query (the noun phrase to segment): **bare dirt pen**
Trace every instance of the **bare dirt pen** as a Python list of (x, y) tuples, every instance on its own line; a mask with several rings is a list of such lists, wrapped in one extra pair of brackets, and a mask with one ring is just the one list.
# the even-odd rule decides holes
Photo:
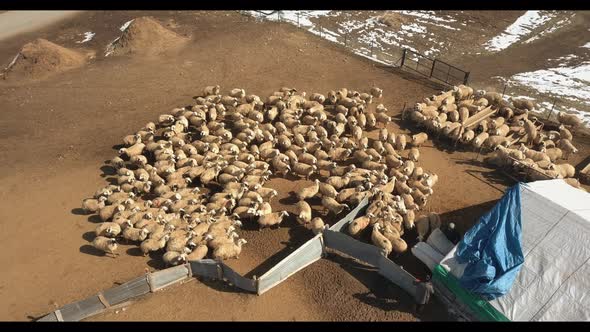
[[(8, 63), (25, 43), (40, 36), (68, 48), (82, 47), (76, 42), (85, 31), (94, 31), (97, 36), (83, 47), (95, 49), (98, 58), (86, 65), (35, 83), (0, 81), (0, 104), (4, 105), (0, 118), (0, 181), (0, 238), (4, 247), (0, 259), (4, 271), (0, 280), (0, 320), (28, 320), (142, 274), (146, 266), (161, 268), (161, 261), (136, 256), (136, 251), (124, 252), (117, 260), (94, 254), (87, 246), (98, 220), (77, 214), (81, 200), (91, 195), (104, 181), (100, 167), (117, 152), (111, 148), (126, 135), (174, 107), (186, 105), (202, 86), (218, 83), (224, 89), (243, 87), (249, 92), (264, 96), (280, 86), (293, 86), (302, 91), (325, 93), (336, 86), (360, 90), (375, 85), (384, 89), (383, 102), (396, 119), (387, 128), (396, 132), (409, 132), (400, 128), (399, 116), (404, 102), (412, 103), (434, 93), (435, 89), (409, 74), (390, 72), (290, 25), (270, 23), (258, 24), (246, 23), (240, 15), (229, 12), (200, 13), (186, 12), (91, 12), (65, 21), (57, 27), (7, 40), (0, 55)], [(123, 312), (100, 315), (92, 319), (164, 320), (415, 320), (408, 295), (373, 272), (350, 261), (335, 258), (314, 264), (262, 296), (240, 293), (224, 284), (195, 281), (175, 286), (139, 300)], [(436, 172), (441, 178), (427, 207), (442, 214), (443, 223), (453, 220), (461, 231), (470, 227), (478, 216), (493, 205), (509, 182), (504, 177), (472, 160), (472, 152), (452, 152), (429, 141), (422, 149), (421, 164), (424, 169)], [(102, 56), (105, 46), (120, 35), (119, 27), (129, 19), (151, 15), (178, 34), (194, 36), (178, 54), (162, 57)], [(289, 219), (279, 230), (247, 230), (241, 233), (249, 241), (239, 260), (230, 262), (233, 269), (247, 276), (260, 275), (310, 237), (310, 232)], [(273, 202), (273, 210), (292, 210), (288, 192), (308, 182), (275, 179), (269, 185), (280, 192)], [(411, 272), (422, 275), (425, 268), (408, 252), (397, 261)], [(432, 301), (420, 320), (445, 319), (445, 307)]]

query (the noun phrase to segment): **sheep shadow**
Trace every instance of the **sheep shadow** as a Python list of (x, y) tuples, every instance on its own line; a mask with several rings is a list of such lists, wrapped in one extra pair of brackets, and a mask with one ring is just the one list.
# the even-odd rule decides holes
[(97, 223), (101, 223), (103, 222), (99, 215), (95, 214), (92, 215), (87, 218), (88, 222)]
[(226, 293), (243, 294), (250, 294), (245, 291), (235, 286), (230, 285), (226, 282), (222, 280), (206, 278), (207, 277), (198, 276), (197, 279), (203, 284), (208, 287), (217, 291)]
[(87, 215), (92, 214), (81, 208), (75, 208), (71, 210), (71, 213), (75, 215)]
[[(136, 257), (142, 257), (144, 256), (143, 253), (139, 247), (135, 246), (130, 248), (129, 247), (126, 251), (126, 254)], [(149, 256), (152, 257), (152, 255)]]
[(105, 180), (111, 185), (117, 185), (118, 183), (117, 178), (115, 177), (105, 177)]
[(288, 228), (289, 240), (280, 243), (286, 246), (274, 254), (244, 275), (247, 278), (253, 278), (253, 276), (261, 276), (270, 269), (300, 247), (313, 237), (313, 233), (308, 229), (297, 222), (294, 215), (290, 214), (287, 218), (283, 219), (281, 226), (283, 228)]
[(106, 165), (104, 165), (100, 167), (100, 170), (104, 173), (99, 176), (103, 177), (112, 176), (116, 174), (116, 170), (112, 166)]
[(368, 290), (367, 292), (353, 294), (353, 297), (364, 304), (386, 311), (394, 310), (411, 314), (421, 320), (446, 321), (450, 320), (443, 304), (433, 297), (422, 313), (416, 313), (413, 308), (414, 300), (408, 293), (379, 274), (377, 268), (362, 264), (352, 259), (337, 255), (332, 254), (328, 257), (333, 262), (337, 263), (340, 267), (365, 286)]
[(80, 246), (79, 251), (82, 253), (99, 257), (111, 257), (109, 256), (108, 256), (103, 252), (95, 248), (91, 245), (87, 244)]
[[(161, 256), (160, 256), (156, 259), (152, 258), (146, 263), (148, 266), (157, 270), (162, 270), (166, 268), (166, 265), (163, 260)], [(130, 249), (134, 249), (132, 248), (131, 248), (127, 250), (129, 251)]]
[(94, 231), (88, 231), (90, 232), (85, 232), (82, 236), (83, 239), (89, 242), (91, 242), (95, 239), (96, 235)]
[(457, 231), (462, 234), (471, 228), (478, 221), (481, 216), (494, 207), (498, 200), (491, 200), (486, 202), (447, 212), (440, 214), (441, 220), (443, 224), (446, 223), (453, 222), (456, 226)]

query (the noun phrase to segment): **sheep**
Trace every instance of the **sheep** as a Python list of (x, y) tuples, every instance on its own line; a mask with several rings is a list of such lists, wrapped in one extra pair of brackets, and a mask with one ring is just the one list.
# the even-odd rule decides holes
[(392, 246), (392, 252), (394, 252), (399, 255), (400, 254), (406, 251), (408, 247), (407, 243), (404, 240), (399, 237), (391, 239), (390, 239)]
[(139, 142), (129, 147), (119, 149), (119, 155), (125, 155), (130, 158), (134, 156), (142, 154), (144, 149), (146, 145), (143, 143)]
[(476, 148), (481, 148), (484, 142), (486, 142), (489, 137), (489, 135), (487, 132), (483, 132), (479, 134), (472, 140), (472, 145)]
[(123, 230), (122, 234), (125, 239), (129, 241), (139, 242), (145, 240), (149, 234), (149, 230), (145, 228), (138, 228), (128, 227)]
[(358, 217), (353, 220), (349, 225), (348, 228), (348, 232), (351, 236), (356, 237), (360, 236), (360, 234), (363, 230), (367, 228), (370, 223), (371, 219), (375, 216), (374, 215), (370, 213), (368, 213), (364, 216)]
[(418, 235), (418, 241), (422, 242), (425, 238), (429, 231), (430, 227), (430, 220), (428, 216), (426, 215), (421, 215), (416, 219), (415, 224)]
[(562, 150), (559, 148), (550, 148), (548, 149), (542, 150), (549, 158), (551, 162), (555, 162), (557, 160), (562, 158), (563, 154), (563, 150)]
[(569, 130), (568, 130), (563, 124), (559, 126), (559, 138), (562, 139), (567, 139), (571, 141), (573, 138), (573, 136)]
[(244, 239), (240, 239), (235, 243), (228, 243), (220, 246), (215, 249), (212, 254), (213, 258), (219, 260), (224, 260), (234, 258), (238, 259), (242, 249), (242, 245), (248, 242)]
[(383, 90), (377, 87), (372, 87), (369, 92), (373, 97), (378, 99), (382, 98), (382, 94)]
[(383, 250), (385, 256), (388, 257), (392, 250), (392, 245), (389, 239), (386, 238), (380, 231), (381, 227), (379, 223), (375, 223), (374, 225), (373, 223), (373, 228), (371, 236), (371, 240), (373, 244)]
[(564, 125), (570, 126), (574, 128), (579, 127), (582, 123), (582, 121), (577, 115), (573, 114), (569, 114), (562, 112), (558, 112), (557, 114), (557, 118), (560, 123)]
[(428, 214), (429, 224), (429, 228), (432, 232), (435, 229), (440, 228), (441, 224), (441, 220), (439, 215), (437, 213), (433, 212), (432, 212)]
[(557, 171), (561, 177), (562, 178), (573, 178), (575, 175), (575, 168), (570, 164), (564, 163), (566, 164), (555, 164), (549, 169)]
[(426, 133), (422, 132), (419, 133), (411, 136), (411, 140), (410, 144), (414, 147), (419, 147), (428, 140), (428, 136)]
[(296, 219), (300, 224), (305, 224), (310, 222), (312, 218), (312, 210), (309, 204), (302, 200), (298, 201), (295, 205), (295, 209)]
[(101, 236), (113, 238), (118, 236), (121, 232), (121, 227), (118, 223), (112, 222), (102, 222), (95, 230), (96, 237), (97, 236)]
[(109, 205), (105, 206), (99, 210), (99, 215), (102, 221), (105, 222), (110, 220), (115, 213), (120, 212), (125, 210), (125, 206), (120, 204), (116, 205)]
[(319, 182), (319, 193), (324, 197), (329, 197), (334, 198), (337, 196), (338, 192), (334, 186), (333, 186), (328, 183)]
[(113, 258), (117, 256), (119, 254), (114, 252), (117, 250), (118, 246), (116, 239), (102, 236), (97, 236), (92, 242), (92, 246), (97, 249), (105, 253), (106, 254), (111, 254)]
[(317, 172), (317, 166), (313, 165), (303, 164), (305, 163), (294, 162), (292, 165), (292, 169), (296, 174), (300, 176), (304, 176), (306, 180), (309, 180), (309, 177), (313, 174)]
[(191, 261), (200, 260), (206, 257), (206, 256), (208, 252), (208, 248), (205, 244), (200, 244), (189, 254), (186, 257), (186, 261)]
[(402, 151), (406, 149), (405, 148), (407, 143), (406, 135), (402, 134), (401, 134), (396, 137), (396, 150)]
[(104, 208), (105, 206), (105, 202), (108, 198), (104, 196), (101, 196), (97, 199), (91, 198), (85, 199), (83, 200), (82, 205), (83, 210), (87, 213), (94, 213)]
[(568, 139), (562, 138), (564, 139), (560, 139), (557, 143), (557, 146), (563, 150), (564, 156), (566, 160), (569, 159), (570, 154), (574, 154), (578, 153), (578, 149), (574, 147), (570, 140)]
[(507, 147), (508, 146), (510, 142), (508, 138), (504, 136), (492, 135), (494, 136), (489, 136), (484, 143), (487, 148), (493, 149), (500, 145), (506, 146)]
[(166, 245), (167, 241), (169, 240), (170, 236), (169, 234), (165, 234), (164, 236), (158, 239), (154, 238), (149, 238), (145, 240), (141, 243), (140, 248), (145, 257), (149, 252), (156, 251), (163, 249)]
[(309, 225), (314, 235), (316, 235), (323, 232), (323, 230), (327, 227), (321, 217), (316, 217), (312, 219)]
[(492, 131), (492, 135), (499, 136), (506, 136), (509, 132), (510, 131), (510, 127), (508, 125), (504, 124), (503, 123), (500, 127), (496, 128)]
[(510, 98), (510, 100), (515, 108), (518, 109), (525, 109), (529, 111), (533, 111), (534, 105), (531, 100), (523, 99), (518, 99)]
[(350, 209), (348, 205), (343, 203), (339, 203), (336, 199), (328, 196), (323, 196), (321, 202), (324, 208), (329, 212), (331, 212), (335, 215), (339, 215), (342, 211)]
[(162, 257), (166, 267), (171, 266), (176, 266), (185, 263), (187, 260), (187, 255), (191, 252), (189, 248), (185, 248), (184, 247), (183, 252), (173, 251), (167, 251)]
[(212, 95), (218, 95), (220, 91), (220, 86), (218, 85), (214, 85), (216, 86), (206, 86), (202, 91), (202, 96), (205, 97)]
[(260, 225), (260, 229), (264, 228), (265, 227), (269, 227), (275, 225), (280, 226), (280, 224), (285, 216), (289, 216), (287, 211), (281, 211), (260, 216), (258, 219), (258, 224)]
[(524, 123), (524, 128), (527, 136), (527, 140), (526, 144), (528, 145), (532, 145), (534, 140), (537, 138), (538, 132), (537, 134), (537, 129), (533, 122), (525, 118)]
[(409, 152), (408, 154), (408, 158), (410, 161), (417, 162), (419, 158), (420, 154), (419, 150), (416, 148), (412, 147)]

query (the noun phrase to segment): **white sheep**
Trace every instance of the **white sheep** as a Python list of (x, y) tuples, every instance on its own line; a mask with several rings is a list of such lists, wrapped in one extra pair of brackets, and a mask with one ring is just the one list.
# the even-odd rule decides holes
[(226, 260), (227, 259), (234, 258), (238, 259), (242, 249), (242, 245), (248, 242), (244, 239), (240, 239), (235, 243), (228, 243), (215, 248), (212, 255), (214, 259)]
[(115, 239), (101, 236), (97, 236), (92, 242), (92, 246), (97, 249), (105, 253), (113, 255), (111, 257), (115, 257), (119, 254), (114, 252), (118, 249), (118, 245)]

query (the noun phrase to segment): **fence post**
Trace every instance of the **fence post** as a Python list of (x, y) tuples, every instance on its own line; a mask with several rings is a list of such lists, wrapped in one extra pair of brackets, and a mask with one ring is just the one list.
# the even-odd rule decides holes
[(430, 73), (429, 78), (432, 78), (433, 73), (436, 63), (437, 59), (435, 58), (432, 64), (432, 67)]
[(407, 49), (404, 48), (403, 50), (402, 59), (400, 66), (401, 67), (403, 67), (405, 62), (405, 60)]
[(466, 72), (464, 80), (464, 85), (468, 85), (469, 75), (470, 77), (470, 72)]
[(277, 17), (279, 24), (281, 22), (280, 13), (280, 11), (277, 11)]
[(405, 117), (406, 109), (407, 101), (405, 102), (404, 103), (401, 116), (401, 120), (404, 121), (405, 121)]
[(549, 120), (551, 116), (555, 105), (557, 101), (557, 99), (554, 99), (554, 101), (552, 107), (546, 120)]
[(348, 33), (349, 32), (345, 33), (344, 40), (344, 46), (347, 47), (347, 39)]
[(370, 56), (373, 57), (373, 53), (374, 43), (375, 42), (371, 41)]
[(503, 90), (502, 95), (502, 99), (504, 97), (507, 86), (507, 84), (505, 84)]
[(300, 25), (300, 13), (301, 12), (297, 11), (297, 23), (298, 27), (302, 27)]

